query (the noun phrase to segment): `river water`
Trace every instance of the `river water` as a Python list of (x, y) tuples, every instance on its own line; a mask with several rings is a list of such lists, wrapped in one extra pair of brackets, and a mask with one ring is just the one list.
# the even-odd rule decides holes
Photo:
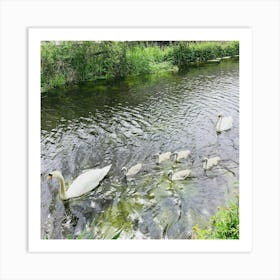
[[(188, 69), (182, 73), (144, 76), (113, 83), (89, 83), (69, 88), (58, 89), (42, 94), (41, 101), (41, 238), (50, 239), (81, 238), (110, 239), (114, 238), (133, 239), (183, 239), (190, 238), (193, 225), (204, 225), (220, 206), (228, 204), (234, 193), (238, 192), (239, 170), (239, 62), (229, 61), (220, 64)], [(47, 174), (54, 170), (60, 170), (68, 184), (85, 170), (96, 167), (102, 167), (112, 163), (112, 167), (108, 175), (97, 188), (82, 197), (63, 202), (58, 197), (58, 182), (55, 180), (47, 181)], [(168, 161), (159, 165), (155, 164), (155, 153), (188, 149), (192, 157), (180, 163)], [(217, 135), (215, 128), (219, 112), (233, 117), (233, 129)], [(183, 181), (171, 182), (167, 176), (168, 170), (181, 170), (187, 168), (193, 171), (194, 177)], [(131, 180), (124, 180), (120, 170), (124, 166), (129, 167), (139, 162), (143, 163), (143, 170)], [(219, 156), (223, 161), (211, 170), (204, 172), (202, 166), (203, 157)]]

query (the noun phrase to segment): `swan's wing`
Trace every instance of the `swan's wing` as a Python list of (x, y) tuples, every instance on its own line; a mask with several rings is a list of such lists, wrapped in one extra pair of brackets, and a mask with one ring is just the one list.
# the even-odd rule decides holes
[(186, 150), (178, 152), (178, 158), (176, 159), (184, 159), (188, 158), (189, 154), (190, 156), (190, 151), (189, 150)]
[(66, 193), (66, 195), (68, 198), (81, 196), (82, 195), (90, 191), (99, 185), (100, 181), (106, 176), (109, 171), (111, 167), (111, 165), (109, 165), (105, 167), (100, 169), (93, 169), (86, 172), (77, 177), (70, 186)]
[(187, 177), (189, 176), (189, 172), (191, 171), (188, 170), (183, 170), (179, 171), (175, 173), (174, 172), (173, 179), (174, 180), (183, 180)]
[(207, 164), (208, 168), (209, 169), (213, 167), (218, 164), (221, 159), (219, 158), (221, 157), (215, 157), (208, 159), (208, 160)]
[(217, 163), (222, 160), (221, 159), (221, 158), (217, 156), (216, 158), (215, 156), (215, 160)]
[(228, 122), (231, 128), (233, 125), (233, 119), (230, 115), (230, 117), (228, 117)]
[(163, 153), (159, 155), (159, 160), (160, 162), (170, 159), (171, 155), (171, 152), (165, 152), (167, 153)]
[(180, 174), (176, 173), (174, 173), (172, 177), (172, 180), (176, 180), (175, 181), (179, 180), (183, 180), (184, 179)]
[(185, 178), (189, 176), (191, 171), (187, 169), (188, 170), (182, 170), (181, 176), (185, 179)]
[(129, 169), (126, 175), (127, 176), (134, 175), (138, 173), (142, 167), (142, 165), (143, 164), (139, 163)]
[(233, 120), (231, 116), (227, 117), (222, 118), (221, 126), (221, 130), (227, 130), (231, 128), (232, 126)]
[(216, 131), (219, 132), (221, 131), (220, 122), (219, 120), (216, 125)]

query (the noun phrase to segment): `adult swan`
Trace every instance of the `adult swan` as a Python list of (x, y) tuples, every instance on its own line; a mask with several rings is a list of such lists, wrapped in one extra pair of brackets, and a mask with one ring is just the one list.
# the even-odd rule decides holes
[(218, 116), (218, 120), (216, 126), (216, 132), (219, 133), (223, 131), (225, 131), (231, 129), (232, 127), (233, 120), (231, 116), (226, 117), (225, 118), (221, 112)]
[(48, 179), (57, 178), (59, 182), (60, 186), (59, 191), (59, 195), (61, 200), (69, 200), (67, 199), (78, 197), (92, 190), (99, 185), (100, 181), (106, 176), (109, 171), (111, 167), (111, 165), (109, 165), (105, 167), (100, 169), (92, 169), (78, 176), (66, 190), (64, 179), (60, 171), (54, 171), (50, 173), (49, 172)]

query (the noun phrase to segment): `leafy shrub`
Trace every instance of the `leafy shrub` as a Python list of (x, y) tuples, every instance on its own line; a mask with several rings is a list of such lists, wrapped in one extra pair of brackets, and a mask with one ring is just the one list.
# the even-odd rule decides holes
[(183, 41), (176, 44), (173, 48), (169, 55), (170, 60), (176, 65), (186, 65), (190, 63), (197, 62), (203, 62), (209, 60), (226, 56), (233, 56), (239, 54), (239, 41), (211, 42), (191, 42)]
[(201, 228), (197, 225), (193, 226), (193, 239), (239, 239), (239, 206), (238, 201), (231, 201), (229, 207), (224, 207), (218, 208), (218, 212), (213, 216), (211, 218), (209, 223), (205, 228)]

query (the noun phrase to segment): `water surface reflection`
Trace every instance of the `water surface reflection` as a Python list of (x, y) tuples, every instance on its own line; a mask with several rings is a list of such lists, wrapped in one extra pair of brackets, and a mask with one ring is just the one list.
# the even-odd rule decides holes
[[(119, 234), (119, 238), (167, 238), (172, 239), (189, 238), (192, 226), (196, 223), (201, 224), (216, 212), (217, 206), (227, 203), (234, 190), (238, 189), (239, 159), (239, 64), (235, 62), (226, 62), (221, 64), (192, 69), (185, 73), (140, 77), (112, 84), (86, 84), (65, 89), (60, 89), (42, 95), (41, 132), (41, 238), (112, 238)], [(110, 164), (114, 164), (107, 177), (100, 186), (84, 197), (71, 200), (64, 204), (58, 198), (58, 183), (46, 181), (46, 176), (51, 170), (60, 169), (68, 183), (86, 169)], [(181, 150), (191, 150), (191, 158), (181, 163), (167, 162), (159, 166), (155, 164), (154, 153)], [(234, 127), (230, 130), (217, 136), (215, 129), (217, 115), (220, 111), (233, 117)], [(182, 182), (169, 182), (166, 174), (169, 169), (180, 170), (185, 168), (192, 169), (196, 177)], [(144, 165), (143, 171), (132, 181), (124, 182), (120, 171), (123, 166), (131, 166), (141, 161)], [(220, 156), (222, 160), (221, 164), (212, 170), (203, 173), (201, 160), (205, 157)]]

